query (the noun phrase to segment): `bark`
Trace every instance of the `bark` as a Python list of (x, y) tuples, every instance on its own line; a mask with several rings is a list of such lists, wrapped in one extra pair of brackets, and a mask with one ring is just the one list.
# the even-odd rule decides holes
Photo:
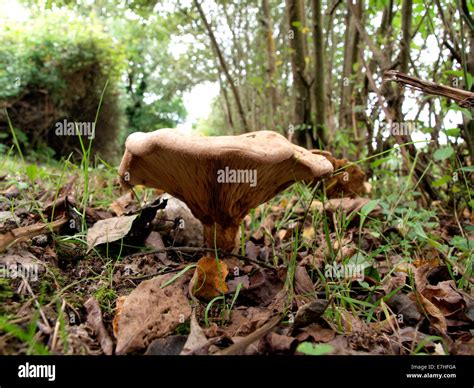
[(222, 70), (233, 94), (237, 108), (238, 114), (242, 123), (245, 132), (249, 131), (245, 113), (243, 107), (239, 92), (236, 86), (234, 81), (231, 76), (228, 68), (227, 63), (219, 46), (216, 39), (212, 29), (206, 17), (198, 0), (194, 0), (194, 3), (203, 22), (208, 33), (212, 45), (217, 56)]
[[(350, 128), (352, 121), (352, 117), (351, 113), (352, 109), (352, 103), (353, 83), (351, 79), (353, 72), (353, 67), (357, 60), (357, 54), (359, 39), (359, 33), (356, 27), (356, 21), (355, 16), (360, 20), (361, 16), (362, 6), (360, 0), (358, 0), (355, 6), (349, 7), (346, 16), (346, 23), (345, 38), (344, 51), (343, 70), (341, 82), (340, 104), (339, 119), (339, 127), (342, 129)], [(353, 0), (347, 0), (350, 4)]]
[(278, 95), (278, 91), (275, 84), (276, 82), (276, 56), (275, 43), (273, 37), (273, 23), (271, 14), (270, 9), (269, 0), (262, 0), (262, 7), (263, 17), (262, 22), (265, 34), (266, 50), (268, 66), (267, 69), (270, 96), (272, 111), (275, 112), (277, 111), (279, 97)]
[[(298, 144), (310, 148), (314, 148), (314, 143), (312, 135), (311, 106), (310, 86), (309, 86), (306, 75), (306, 49), (305, 36), (302, 31), (305, 24), (304, 8), (304, 4), (303, 0), (286, 0), (286, 5), (288, 14), (289, 28), (289, 41), (291, 52), (291, 63), (293, 78), (293, 91), (295, 98), (295, 102), (292, 125), (296, 128), (294, 136)], [(300, 24), (295, 27), (294, 23)]]
[(312, 0), (313, 26), (313, 33), (314, 49), (315, 63), (314, 86), (315, 114), (315, 127), (317, 139), (320, 142), (325, 146), (327, 143), (326, 120), (325, 116), (326, 112), (325, 77), (324, 61), (325, 57), (324, 52), (324, 41), (322, 23), (322, 17), (321, 0)]

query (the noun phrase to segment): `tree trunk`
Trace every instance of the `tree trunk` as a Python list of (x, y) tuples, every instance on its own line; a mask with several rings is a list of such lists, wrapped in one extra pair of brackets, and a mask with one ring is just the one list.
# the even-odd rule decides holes
[[(356, 27), (352, 10), (357, 13), (357, 17), (361, 20), (362, 6), (361, 1), (358, 0), (352, 9), (349, 6), (346, 16), (346, 25), (344, 51), (343, 70), (341, 81), (340, 108), (339, 115), (339, 127), (342, 129), (349, 129), (352, 125), (352, 104), (353, 82), (351, 79), (353, 72), (353, 66), (357, 61), (358, 55), (359, 33)], [(352, 0), (347, 0), (347, 2), (352, 4)]]
[(272, 18), (270, 10), (269, 0), (262, 0), (262, 7), (263, 17), (262, 22), (265, 34), (266, 48), (267, 60), (268, 64), (267, 71), (271, 104), (271, 111), (270, 111), (272, 118), (278, 109), (279, 100), (278, 91), (275, 84), (276, 82), (275, 76), (276, 74), (276, 66), (275, 43), (273, 37), (273, 25)]
[(325, 57), (324, 52), (324, 41), (322, 23), (322, 17), (321, 0), (312, 0), (313, 26), (314, 55), (315, 59), (314, 89), (315, 107), (315, 127), (317, 140), (324, 145), (327, 145), (326, 118), (325, 74), (324, 67), (324, 61)]
[(310, 88), (306, 76), (306, 39), (302, 29), (305, 27), (304, 0), (287, 0), (286, 4), (290, 29), (288, 35), (289, 42), (291, 50), (291, 63), (293, 78), (293, 90), (295, 101), (293, 121), (293, 125), (295, 132), (295, 138), (298, 144), (310, 148), (314, 148), (314, 143), (312, 135), (311, 104)]

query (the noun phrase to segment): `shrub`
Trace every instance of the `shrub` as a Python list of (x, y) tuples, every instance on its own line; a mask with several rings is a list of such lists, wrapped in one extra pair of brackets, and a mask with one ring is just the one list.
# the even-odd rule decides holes
[(53, 149), (57, 157), (69, 155), (72, 151), (76, 156), (81, 147), (77, 136), (57, 136), (55, 130), (58, 122), (94, 122), (101, 95), (108, 79), (108, 83), (95, 129), (95, 137), (93, 141), (93, 152), (108, 160), (113, 159), (118, 153), (118, 140), (123, 120), (118, 83), (124, 61), (122, 51), (104, 31), (103, 26), (92, 17), (84, 18), (67, 11), (47, 13), (25, 23), (10, 23), (0, 27), (0, 64), (0, 139), (7, 145), (12, 142), (4, 109), (7, 108), (9, 116), (23, 146), (27, 150)]

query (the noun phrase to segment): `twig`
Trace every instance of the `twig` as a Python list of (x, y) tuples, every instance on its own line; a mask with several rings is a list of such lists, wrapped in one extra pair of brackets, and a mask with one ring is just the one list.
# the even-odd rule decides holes
[(440, 85), (430, 81), (425, 81), (394, 70), (389, 70), (384, 72), (383, 81), (394, 81), (408, 86), (425, 93), (449, 98), (459, 103), (459, 105), (466, 107), (474, 107), (474, 93), (460, 89), (444, 85)]
[(244, 351), (248, 346), (257, 340), (261, 338), (277, 325), (281, 321), (282, 317), (281, 315), (277, 315), (271, 319), (265, 324), (260, 328), (255, 331), (240, 341), (217, 353), (217, 355), (237, 355)]
[(22, 276), (23, 283), (26, 287), (28, 291), (34, 299), (35, 304), (39, 311), (40, 315), (43, 320), (46, 327), (50, 330), (52, 329), (38, 301), (36, 296), (33, 291), (26, 277)]
[[(151, 250), (152, 251), (139, 252), (131, 254), (123, 258), (131, 258), (148, 254), (162, 253), (171, 251), (176, 252), (215, 252), (215, 249), (211, 248), (190, 247), (185, 246), (181, 247), (167, 247), (159, 249)], [(267, 263), (256, 260), (248, 257), (233, 253), (225, 252), (224, 255), (227, 256), (231, 256), (254, 264), (272, 269), (274, 269), (274, 267)]]

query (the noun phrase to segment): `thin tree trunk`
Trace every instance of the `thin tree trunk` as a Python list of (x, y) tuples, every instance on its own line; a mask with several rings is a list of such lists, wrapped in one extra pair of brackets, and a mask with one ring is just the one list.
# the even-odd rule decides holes
[[(361, 17), (361, 1), (358, 0), (354, 7), (348, 7), (346, 18), (346, 25), (344, 50), (343, 71), (341, 81), (340, 108), (339, 115), (339, 127), (342, 129), (347, 129), (351, 127), (352, 123), (351, 111), (352, 107), (353, 80), (351, 80), (354, 65), (357, 61), (358, 54), (359, 33), (356, 27), (353, 12), (357, 12), (357, 16), (360, 21)], [(347, 0), (347, 2), (352, 4), (352, 0)]]
[(245, 112), (244, 112), (239, 92), (229, 72), (227, 64), (210, 25), (206, 17), (198, 0), (194, 0), (194, 3), (203, 22), (210, 38), (211, 42), (219, 61), (222, 70), (228, 82), (235, 100), (237, 108), (238, 113), (240, 118), (245, 132), (249, 131), (246, 118)]
[(277, 111), (279, 98), (277, 89), (275, 83), (276, 68), (276, 64), (275, 43), (273, 37), (273, 25), (272, 18), (270, 10), (269, 0), (262, 0), (262, 7), (263, 17), (262, 21), (265, 33), (266, 49), (268, 65), (267, 71), (268, 77), (270, 95), (272, 111), (274, 113)]
[(315, 61), (314, 87), (315, 107), (315, 127), (317, 139), (320, 142), (325, 146), (327, 143), (326, 120), (325, 72), (324, 65), (325, 54), (324, 51), (324, 41), (322, 23), (322, 13), (321, 0), (312, 0), (313, 26), (314, 55)]
[(305, 36), (301, 30), (305, 25), (304, 0), (287, 0), (286, 5), (288, 14), (289, 26), (289, 42), (291, 50), (291, 63), (293, 78), (293, 91), (295, 98), (294, 115), (292, 124), (295, 128), (295, 137), (298, 144), (313, 149), (314, 145), (312, 134), (311, 107), (311, 103), (310, 88), (306, 78), (306, 49)]

